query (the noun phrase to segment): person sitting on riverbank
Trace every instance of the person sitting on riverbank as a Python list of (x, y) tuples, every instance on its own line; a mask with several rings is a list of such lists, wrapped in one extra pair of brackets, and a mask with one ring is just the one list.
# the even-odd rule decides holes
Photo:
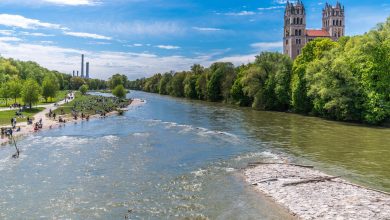
[(31, 125), (33, 123), (32, 118), (31, 120), (28, 116), (27, 119), (27, 125)]
[(65, 119), (63, 119), (60, 115), (59, 118), (59, 123), (65, 123), (66, 122)]

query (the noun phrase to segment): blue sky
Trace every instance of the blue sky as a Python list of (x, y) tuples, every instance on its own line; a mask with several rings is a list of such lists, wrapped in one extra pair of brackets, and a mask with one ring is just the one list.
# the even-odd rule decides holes
[[(255, 55), (263, 51), (281, 51), (285, 0), (106, 0), (0, 0), (0, 54), (4, 57), (11, 57), (22, 60), (33, 60), (50, 69), (68, 73), (80, 69), (80, 54), (84, 53), (91, 66), (91, 77), (107, 79), (111, 74), (119, 72), (127, 75), (131, 79), (172, 70), (185, 70), (195, 63), (206, 65), (218, 61), (230, 61), (237, 65), (253, 60)], [(346, 0), (340, 1), (346, 8), (346, 35), (361, 34), (368, 31), (379, 22), (383, 22), (390, 14), (390, 4), (388, 0), (373, 0), (369, 1)], [(321, 11), (325, 1), (303, 0), (306, 7), (308, 28), (321, 28)], [(332, 0), (328, 3), (334, 4), (337, 2)]]

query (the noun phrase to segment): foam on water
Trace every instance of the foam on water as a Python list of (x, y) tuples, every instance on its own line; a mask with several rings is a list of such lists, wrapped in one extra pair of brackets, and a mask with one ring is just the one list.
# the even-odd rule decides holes
[(211, 138), (217, 138), (221, 140), (235, 144), (239, 144), (241, 141), (240, 137), (234, 134), (225, 131), (213, 130), (208, 129), (203, 127), (196, 127), (192, 125), (182, 124), (181, 124), (174, 122), (168, 122), (160, 120), (146, 120), (146, 122), (152, 123), (153, 126), (159, 124), (163, 125), (165, 129), (173, 129), (178, 130), (178, 133), (183, 134), (189, 133), (193, 133), (197, 135), (202, 138), (204, 137)]
[(255, 158), (268, 159), (279, 159), (280, 157), (280, 155), (273, 153), (269, 151), (264, 151), (260, 152), (253, 152), (246, 154), (235, 157), (234, 160), (238, 161), (251, 159)]

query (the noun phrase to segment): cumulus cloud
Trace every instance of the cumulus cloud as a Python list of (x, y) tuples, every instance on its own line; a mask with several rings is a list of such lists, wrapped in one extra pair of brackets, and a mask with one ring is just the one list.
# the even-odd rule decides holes
[(85, 38), (89, 38), (103, 40), (110, 40), (113, 38), (105, 36), (96, 34), (80, 32), (75, 32), (65, 31), (64, 34), (67, 35), (77, 37)]
[(15, 27), (24, 29), (28, 29), (47, 28), (60, 29), (61, 27), (60, 25), (51, 23), (41, 22), (40, 20), (27, 18), (20, 15), (4, 14), (0, 14), (0, 25), (2, 25), (10, 27)]

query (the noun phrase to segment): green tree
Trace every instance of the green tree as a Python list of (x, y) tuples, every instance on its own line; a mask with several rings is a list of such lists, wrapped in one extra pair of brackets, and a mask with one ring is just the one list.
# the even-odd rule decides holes
[(313, 103), (313, 114), (323, 117), (337, 120), (348, 121), (361, 121), (361, 116), (363, 104), (363, 93), (358, 79), (354, 77), (347, 63), (342, 57), (333, 60), (333, 56), (337, 53), (336, 49), (332, 51), (319, 60), (314, 61), (308, 65), (307, 72), (308, 95)]
[(168, 90), (169, 94), (170, 95), (178, 97), (184, 97), (184, 83), (183, 83), (186, 76), (186, 72), (177, 72), (179, 73), (175, 73), (175, 74), (170, 82), (168, 86)]
[(83, 95), (85, 95), (87, 93), (89, 88), (87, 87), (89, 86), (85, 84), (83, 85), (79, 88), (80, 93)]
[(184, 96), (187, 98), (196, 99), (197, 97), (196, 88), (196, 84), (198, 76), (191, 73), (192, 74), (187, 74), (184, 81), (183, 80), (184, 86)]
[(108, 82), (110, 89), (114, 89), (115, 88), (119, 85), (124, 85), (122, 86), (126, 87), (128, 83), (128, 79), (126, 75), (120, 74), (118, 73), (114, 75), (108, 80)]
[(208, 73), (206, 72), (202, 74), (197, 78), (196, 85), (196, 92), (199, 100), (205, 100), (207, 96), (207, 89)]
[(168, 95), (168, 87), (169, 83), (172, 79), (173, 78), (172, 73), (167, 73), (163, 74), (159, 82), (158, 87), (159, 94), (166, 95)]
[(213, 63), (210, 67), (210, 77), (207, 83), (207, 99), (214, 102), (216, 101), (220, 101), (223, 99), (227, 100), (229, 96), (230, 92), (230, 89), (233, 83), (235, 76), (235, 72), (234, 67), (232, 63), (228, 63), (218, 62), (217, 63)]
[(313, 107), (312, 100), (308, 97), (307, 92), (307, 88), (308, 86), (306, 80), (307, 76), (306, 73), (307, 65), (311, 62), (321, 59), (327, 51), (331, 50), (333, 48), (338, 44), (334, 42), (330, 39), (316, 39), (310, 42), (302, 49), (302, 53), (296, 58), (293, 65), (291, 85), (291, 90), (292, 95), (291, 100), (291, 104), (294, 111), (300, 113), (310, 113)]
[(113, 95), (121, 99), (127, 98), (126, 97), (127, 92), (123, 85), (117, 85), (112, 92)]
[(83, 78), (79, 77), (72, 77), (70, 80), (70, 85), (71, 89), (76, 90), (80, 88), (81, 86), (85, 84), (85, 80)]
[(243, 65), (237, 68), (238, 74), (237, 79), (235, 80), (230, 92), (234, 104), (236, 104), (240, 106), (250, 106), (254, 100), (244, 93), (243, 88), (244, 90), (242, 80), (245, 75), (245, 71), (249, 68), (250, 68), (251, 64), (247, 64), (249, 65)]
[(28, 104), (31, 109), (32, 107), (32, 105), (38, 102), (41, 91), (41, 87), (39, 85), (36, 81), (32, 79), (28, 79), (24, 84), (22, 90), (22, 98), (24, 102)]
[(60, 87), (60, 86), (57, 79), (54, 75), (47, 75), (44, 79), (42, 85), (42, 95), (45, 99), (47, 103), (48, 102), (48, 98), (54, 98), (56, 95)]
[(0, 88), (0, 93), (1, 97), (5, 99), (5, 104), (8, 105), (8, 99), (11, 97), (9, 85), (8, 83), (4, 83)]
[(16, 103), (17, 98), (20, 98), (21, 96), (22, 87), (22, 83), (18, 78), (14, 78), (14, 79), (10, 81), (7, 84), (9, 85), (7, 86), (8, 90), (9, 96), (14, 99), (14, 103)]

